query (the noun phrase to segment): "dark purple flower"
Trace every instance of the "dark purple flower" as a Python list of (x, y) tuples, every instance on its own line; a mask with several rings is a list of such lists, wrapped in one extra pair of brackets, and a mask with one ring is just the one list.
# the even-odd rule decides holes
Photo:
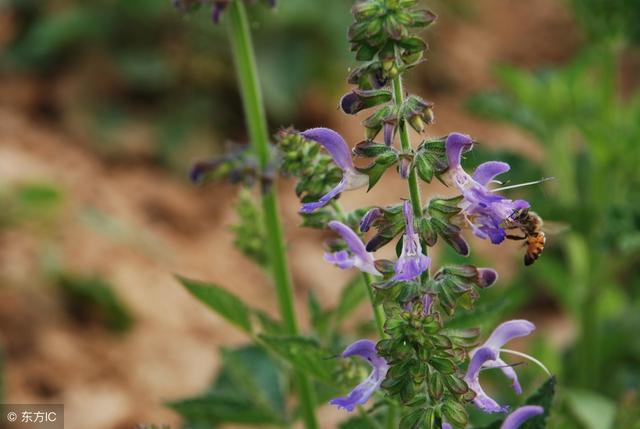
[(367, 211), (360, 221), (359, 228), (361, 232), (367, 232), (370, 228), (375, 220), (379, 218), (379, 217), (383, 215), (383, 210), (379, 207), (373, 207)]
[(344, 250), (331, 253), (327, 252), (324, 256), (325, 260), (343, 269), (355, 267), (361, 271), (376, 275), (381, 275), (375, 267), (374, 259), (371, 253), (367, 252), (364, 244), (355, 232), (345, 224), (337, 221), (332, 221), (328, 223), (329, 227), (340, 235), (345, 242), (350, 251)]
[(313, 128), (300, 133), (304, 138), (315, 141), (326, 149), (329, 153), (338, 167), (343, 170), (343, 177), (341, 181), (318, 201), (309, 203), (304, 203), (299, 211), (302, 213), (311, 213), (324, 206), (343, 191), (356, 189), (368, 185), (369, 176), (359, 173), (355, 168), (351, 156), (351, 152), (344, 139), (336, 132), (327, 128)]
[(363, 382), (358, 385), (346, 396), (333, 399), (330, 403), (351, 412), (356, 406), (364, 404), (380, 386), (386, 375), (389, 367), (385, 359), (379, 356), (376, 351), (376, 345), (372, 340), (362, 339), (355, 342), (346, 348), (341, 357), (358, 356), (367, 361), (372, 367), (372, 371), (368, 377)]
[(403, 236), (403, 242), (401, 254), (395, 265), (395, 274), (391, 280), (398, 281), (408, 281), (420, 276), (423, 272), (427, 270), (430, 264), (430, 258), (422, 253), (422, 249), (419, 236), (414, 230), (412, 209), (409, 201), (405, 201), (403, 207), (403, 211), (405, 219), (405, 233)]
[(390, 146), (393, 144), (394, 136), (395, 138), (396, 128), (396, 121), (394, 120), (385, 120), (383, 123), (383, 129), (384, 141), (385, 145)]
[(214, 1), (213, 5), (212, 14), (212, 21), (217, 24), (219, 23), (221, 18), (222, 14), (228, 5), (228, 1)]
[(492, 285), (497, 281), (498, 277), (498, 273), (494, 269), (488, 268), (478, 268), (478, 283), (479, 287), (484, 288), (490, 287)]
[(492, 243), (499, 244), (505, 239), (506, 233), (501, 224), (517, 211), (530, 207), (529, 203), (523, 200), (511, 200), (494, 193), (487, 187), (497, 175), (507, 172), (510, 168), (508, 164), (502, 162), (492, 161), (484, 163), (477, 167), (472, 177), (461, 166), (460, 161), (462, 153), (472, 147), (474, 141), (467, 135), (456, 133), (450, 133), (445, 142), (448, 164), (448, 171), (442, 176), (445, 183), (458, 189), (464, 198), (459, 205), (465, 218), (475, 235), (484, 239), (490, 239)]
[(527, 420), (544, 412), (544, 410), (541, 406), (533, 405), (529, 405), (527, 406), (523, 406), (518, 408), (508, 416), (502, 424), (500, 429), (517, 429)]
[(500, 352), (503, 351), (502, 347), (512, 339), (529, 335), (535, 330), (535, 325), (527, 320), (512, 320), (503, 323), (496, 327), (485, 343), (480, 346), (475, 350), (472, 350), (470, 354), (473, 357), (477, 350), (484, 348), (489, 348), (495, 353), (496, 358), (483, 364), (483, 368), (500, 368), (507, 378), (512, 381), (512, 386), (516, 393), (521, 394), (522, 390), (516, 373), (514, 369), (500, 358)]

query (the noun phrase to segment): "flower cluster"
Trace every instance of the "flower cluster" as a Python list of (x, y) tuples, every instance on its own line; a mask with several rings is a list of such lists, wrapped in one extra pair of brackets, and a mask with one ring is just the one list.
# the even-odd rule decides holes
[[(376, 343), (368, 339), (359, 339), (344, 350), (343, 358), (357, 356), (368, 362), (372, 369), (370, 375), (347, 395), (331, 400), (332, 404), (350, 411), (363, 404), (378, 391), (386, 391), (389, 407), (399, 403), (403, 408), (401, 427), (464, 428), (468, 421), (466, 406), (470, 404), (487, 413), (507, 413), (510, 407), (498, 403), (481, 387), (480, 372), (499, 368), (510, 381), (516, 393), (523, 393), (516, 372), (501, 356), (510, 353), (538, 362), (532, 357), (504, 348), (511, 339), (529, 335), (536, 329), (530, 321), (513, 320), (500, 324), (482, 344), (478, 345), (479, 329), (449, 329), (447, 323), (459, 308), (471, 310), (481, 290), (492, 286), (499, 278), (495, 270), (466, 264), (435, 266), (427, 251), (440, 239), (461, 255), (468, 256), (471, 248), (464, 237), (466, 231), (497, 246), (510, 236), (509, 230), (521, 227), (513, 220), (530, 208), (528, 201), (504, 197), (492, 186), (497, 176), (509, 172), (509, 164), (497, 161), (482, 163), (470, 174), (462, 166), (462, 155), (473, 148), (474, 142), (470, 136), (455, 132), (436, 138), (425, 138), (414, 150), (409, 139), (408, 127), (422, 134), (434, 118), (434, 105), (421, 98), (403, 93), (401, 75), (421, 61), (427, 45), (410, 30), (428, 26), (437, 19), (433, 13), (418, 8), (416, 0), (359, 0), (352, 10), (355, 21), (349, 30), (349, 40), (359, 62), (347, 80), (355, 87), (340, 99), (340, 108), (348, 114), (376, 108), (364, 121), (364, 140), (351, 147), (336, 131), (326, 128), (313, 128), (305, 131), (283, 130), (279, 136), (281, 170), (299, 178), (296, 191), (303, 201), (299, 211), (306, 225), (332, 230), (337, 236), (324, 256), (326, 261), (342, 269), (356, 268), (363, 272), (373, 295), (373, 306), (381, 305), (384, 311), (384, 336)], [(410, 195), (396, 204), (364, 208), (345, 214), (337, 201), (341, 194), (363, 188), (372, 189), (392, 166), (407, 183)], [(432, 197), (423, 204), (418, 181), (430, 182), (435, 177), (458, 194), (451, 198)], [(540, 406), (519, 407), (504, 420), (502, 429), (515, 429), (528, 419), (545, 413)], [(376, 259), (375, 252), (397, 239), (395, 261)], [(370, 160), (367, 165), (359, 166), (358, 158)], [(382, 142), (375, 141), (382, 131)]]

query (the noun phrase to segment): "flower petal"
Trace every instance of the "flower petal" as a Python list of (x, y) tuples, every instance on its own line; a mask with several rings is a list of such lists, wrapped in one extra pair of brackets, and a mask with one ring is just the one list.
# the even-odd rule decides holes
[(420, 252), (414, 256), (401, 255), (397, 261), (395, 267), (395, 275), (390, 279), (394, 281), (407, 281), (415, 279), (428, 269), (431, 261), (429, 257)]
[(404, 201), (403, 206), (403, 213), (405, 220), (405, 234), (409, 236), (409, 237), (413, 237), (415, 233), (414, 231), (413, 218), (412, 207), (410, 201)]
[(347, 396), (333, 399), (330, 403), (351, 412), (358, 405), (364, 404), (380, 386), (385, 377), (389, 367), (384, 358), (378, 356), (376, 349), (376, 345), (372, 340), (363, 339), (355, 342), (346, 348), (342, 355), (343, 357), (358, 356), (364, 359), (370, 363), (372, 367), (372, 371), (368, 377), (361, 383), (354, 388)]
[(324, 258), (326, 261), (335, 265), (342, 269), (347, 269), (353, 267), (355, 264), (355, 259), (349, 255), (348, 251), (342, 250), (343, 251), (332, 252), (334, 253), (327, 252), (324, 254)]
[(542, 414), (544, 410), (541, 406), (533, 405), (526, 405), (518, 408), (506, 418), (502, 425), (500, 429), (516, 429), (520, 427), (525, 421), (535, 416)]
[(510, 170), (509, 164), (503, 162), (495, 161), (489, 161), (479, 165), (476, 169), (473, 175), (473, 179), (477, 182), (482, 185), (486, 185), (492, 181), (496, 176), (504, 173)]
[(323, 196), (319, 200), (315, 202), (303, 203), (303, 204), (299, 211), (301, 213), (311, 213), (329, 203), (329, 202), (343, 191), (345, 190), (346, 186), (346, 182), (343, 178), (334, 188), (332, 188), (329, 192)]
[(365, 213), (360, 222), (359, 226), (360, 232), (367, 232), (370, 228), (375, 220), (382, 216), (383, 212), (380, 207), (373, 207)]
[(448, 135), (445, 144), (449, 168), (454, 168), (460, 167), (460, 163), (461, 157), (463, 151), (468, 149), (473, 145), (473, 140), (467, 135), (455, 132)]
[[(332, 221), (328, 223), (329, 227), (340, 235), (353, 255), (353, 264), (350, 266), (354, 266), (362, 271), (370, 273), (374, 275), (380, 275), (380, 274), (375, 267), (374, 259), (371, 253), (367, 252), (364, 244), (356, 233), (348, 226), (338, 221)], [(325, 254), (325, 258), (334, 264), (333, 260), (329, 260)]]
[(344, 358), (354, 356), (358, 356), (368, 360), (377, 355), (376, 347), (376, 343), (371, 340), (365, 339), (355, 341), (355, 342), (350, 345), (343, 351), (342, 356)]
[(489, 361), (484, 364), (484, 368), (497, 368), (501, 370), (507, 378), (511, 380), (514, 391), (518, 394), (522, 394), (522, 389), (520, 385), (519, 380), (514, 368), (498, 357), (495, 361)]
[(478, 268), (478, 283), (480, 287), (485, 288), (492, 286), (496, 282), (498, 278), (498, 273), (494, 269), (488, 268)]
[(535, 329), (535, 325), (527, 320), (518, 319), (520, 320), (513, 320), (502, 323), (494, 330), (483, 346), (492, 348), (492, 349), (497, 351), (506, 343), (515, 338), (526, 336), (532, 333)]
[(330, 154), (336, 164), (343, 170), (353, 169), (354, 166), (352, 161), (351, 152), (347, 144), (340, 134), (328, 128), (318, 127), (320, 128), (312, 128), (300, 133), (304, 138), (315, 141), (326, 149)]

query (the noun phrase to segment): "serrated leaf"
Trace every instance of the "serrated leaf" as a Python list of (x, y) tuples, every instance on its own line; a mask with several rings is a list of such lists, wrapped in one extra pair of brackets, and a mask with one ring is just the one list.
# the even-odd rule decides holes
[(260, 337), (269, 347), (273, 351), (296, 369), (311, 375), (332, 385), (335, 385), (334, 371), (335, 373), (335, 360), (330, 358), (333, 356), (327, 351), (322, 349), (318, 343), (311, 339), (303, 337), (287, 336), (275, 336), (261, 335)]
[(177, 279), (186, 287), (189, 292), (215, 312), (231, 323), (248, 333), (251, 332), (250, 311), (248, 307), (237, 297), (226, 290), (214, 284), (188, 279), (177, 275)]

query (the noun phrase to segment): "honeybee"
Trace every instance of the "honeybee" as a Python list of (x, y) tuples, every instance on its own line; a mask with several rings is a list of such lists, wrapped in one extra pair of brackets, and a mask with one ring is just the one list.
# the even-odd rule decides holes
[(507, 221), (506, 230), (519, 230), (523, 235), (519, 235), (507, 234), (506, 237), (513, 240), (525, 240), (526, 251), (523, 259), (525, 267), (531, 265), (539, 258), (544, 249), (546, 241), (546, 236), (543, 230), (542, 232), (543, 222), (542, 218), (534, 212), (527, 209), (523, 209), (514, 212)]

